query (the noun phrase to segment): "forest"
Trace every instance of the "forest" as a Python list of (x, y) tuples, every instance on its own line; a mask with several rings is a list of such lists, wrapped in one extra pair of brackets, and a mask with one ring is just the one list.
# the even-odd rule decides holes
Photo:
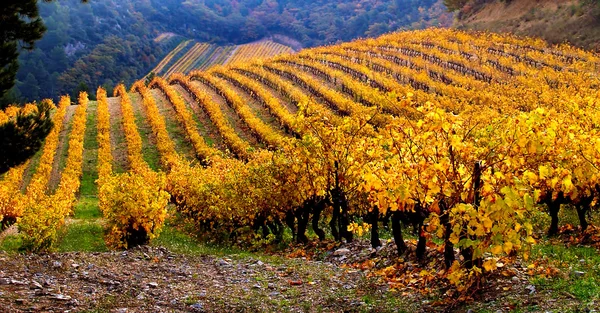
[[(47, 2), (39, 2), (40, 14), (48, 30), (32, 51), (22, 51), (19, 60), (20, 67), (16, 86), (0, 100), (0, 106), (18, 102), (25, 102), (55, 97), (59, 94), (70, 94), (75, 96), (81, 91), (95, 90), (97, 86), (103, 86), (111, 91), (111, 87), (120, 82), (130, 84), (146, 75), (163, 57), (179, 43), (187, 38), (215, 44), (241, 44), (275, 35), (284, 40), (296, 43), (296, 49), (340, 42), (362, 37), (373, 37), (392, 31), (441, 25), (449, 26), (453, 16), (447, 12), (441, 0), (399, 0), (382, 2), (373, 0), (363, 1), (354, 0), (341, 3), (316, 0), (298, 2), (286, 0), (274, 1), (252, 0), (230, 1), (220, 0), (202, 1), (198, 0), (94, 1), (84, 4), (77, 0)], [(154, 40), (162, 33), (176, 34), (163, 42)]]

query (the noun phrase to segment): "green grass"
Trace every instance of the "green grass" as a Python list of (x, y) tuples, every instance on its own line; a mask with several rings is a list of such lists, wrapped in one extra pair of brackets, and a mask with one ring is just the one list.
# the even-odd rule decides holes
[[(567, 248), (561, 243), (556, 244), (545, 242), (533, 247), (532, 258), (535, 260), (544, 260), (561, 271), (562, 275), (552, 278), (539, 278), (533, 279), (533, 283), (542, 288), (551, 290), (555, 293), (572, 295), (578, 300), (585, 302), (600, 300), (600, 255), (596, 249), (589, 247), (580, 247), (572, 246)], [(576, 272), (583, 272), (583, 274), (576, 274)]]
[(56, 247), (59, 252), (71, 252), (75, 251), (88, 252), (97, 252), (108, 251), (103, 239), (103, 229), (101, 225), (93, 221), (76, 221), (66, 227), (64, 231), (61, 235)]
[(183, 221), (175, 216), (166, 221), (159, 237), (153, 240), (150, 245), (159, 247), (164, 247), (173, 252), (188, 255), (209, 255), (221, 257), (227, 256), (232, 259), (241, 259), (252, 258), (273, 264), (281, 264), (285, 261), (283, 256), (266, 254), (267, 253), (255, 252), (239, 248), (226, 243), (222, 244), (207, 243), (193, 236), (193, 230)]
[(95, 197), (81, 197), (75, 207), (74, 212), (74, 219), (80, 219), (87, 220), (96, 219), (101, 217), (101, 213), (98, 207), (98, 199)]
[(88, 105), (86, 127), (84, 138), (83, 169), (83, 173), (81, 181), (80, 194), (84, 196), (93, 195), (97, 195), (97, 186), (96, 181), (98, 177), (97, 166), (97, 153), (98, 149), (97, 132), (97, 120), (96, 116), (97, 108), (97, 102), (91, 100)]
[[(68, 157), (69, 145), (70, 136), (73, 122), (74, 118), (73, 119), (74, 113), (63, 127), (64, 136), (60, 136), (60, 141), (58, 147), (62, 149), (55, 151), (54, 161), (56, 162), (56, 158), (58, 158), (58, 173), (62, 173), (64, 171)], [(53, 193), (57, 188), (60, 182), (60, 179), (56, 179), (55, 181), (50, 180), (49, 190)]]
[(31, 157), (30, 163), (24, 173), (21, 185), (21, 190), (24, 191), (30, 182), (39, 164), (41, 157), (43, 153), (43, 145), (35, 154), (32, 158)]
[[(151, 169), (155, 171), (158, 171), (160, 167), (160, 155), (156, 145), (150, 142), (149, 137), (152, 133), (151, 127), (148, 123), (145, 113), (141, 107), (138, 111), (138, 106), (133, 106), (135, 118), (138, 131), (142, 140), (142, 154), (144, 159)], [(130, 95), (132, 103), (141, 103), (141, 96), (135, 92)]]
[(213, 255), (222, 256), (234, 254), (242, 255), (248, 252), (231, 247), (228, 247), (203, 243), (174, 226), (166, 223), (159, 237), (152, 241), (151, 245), (164, 247), (176, 253), (191, 255)]
[(20, 235), (10, 235), (0, 240), (0, 251), (4, 251), (10, 253), (18, 253), (23, 243), (22, 238)]
[[(111, 116), (110, 121), (110, 136), (115, 139), (115, 144), (111, 148), (113, 152), (118, 151), (121, 153), (125, 154), (127, 153), (126, 148), (121, 150), (120, 147), (126, 147), (125, 138), (123, 129), (122, 124), (122, 118), (118, 117)], [(124, 162), (119, 162), (113, 159), (112, 165), (114, 173), (123, 173), (126, 171), (127, 161), (125, 157)]]
[(187, 135), (182, 125), (177, 118), (177, 113), (170, 103), (161, 92), (161, 97), (157, 97), (156, 101), (158, 108), (165, 120), (166, 129), (175, 146), (176, 151), (181, 155), (185, 156), (189, 160), (195, 159), (195, 154), (192, 143), (187, 139)]
[[(185, 104), (187, 108), (191, 114), (196, 126), (198, 130), (201, 134), (208, 134), (208, 132), (205, 124), (201, 122), (195, 111), (190, 107), (193, 105), (198, 105), (189, 103), (188, 102), (182, 94), (176, 89), (175, 88), (175, 92), (183, 99)], [(207, 135), (203, 136), (203, 138), (206, 144), (211, 147), (214, 147), (214, 140)]]

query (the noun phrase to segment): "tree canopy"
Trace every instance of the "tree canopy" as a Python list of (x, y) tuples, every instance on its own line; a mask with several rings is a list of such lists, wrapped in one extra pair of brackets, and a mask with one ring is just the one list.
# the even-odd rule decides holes
[[(19, 66), (18, 62), (19, 48), (28, 50), (32, 50), (36, 41), (41, 39), (46, 30), (46, 28), (39, 14), (38, 4), (36, 0), (3, 0), (0, 8), (0, 97), (4, 96), (7, 91), (14, 85), (16, 76)], [(44, 0), (44, 2), (52, 2), (52, 0)], [(87, 2), (87, 0), (82, 0), (82, 2)]]
[(52, 105), (47, 101), (43, 101), (38, 104), (37, 112), (33, 114), (24, 114), (20, 111), (16, 117), (0, 125), (0, 174), (4, 173), (12, 167), (22, 164), (30, 158), (39, 150), (42, 145), (43, 141), (50, 131), (53, 125), (50, 115)]

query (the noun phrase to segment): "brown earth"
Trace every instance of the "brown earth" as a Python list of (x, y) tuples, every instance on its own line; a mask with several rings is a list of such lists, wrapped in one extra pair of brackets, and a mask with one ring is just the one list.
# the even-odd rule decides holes
[(570, 0), (515, 0), (511, 1), (489, 0), (480, 0), (469, 2), (460, 12), (454, 26), (461, 29), (483, 30), (502, 33), (507, 32), (522, 35), (542, 38), (553, 44), (557, 44), (567, 42), (582, 48), (600, 51), (600, 5), (594, 1)]
[(182, 87), (177, 84), (172, 86), (181, 96), (189, 109), (191, 109), (193, 115), (198, 121), (198, 129), (200, 134), (204, 137), (205, 141), (213, 143), (214, 147), (224, 152), (226, 148), (222, 138), (220, 135), (218, 130), (210, 120), (209, 116), (206, 113), (187, 91)]
[(223, 114), (227, 119), (229, 123), (236, 132), (237, 135), (244, 140), (254, 147), (260, 146), (258, 142), (256, 137), (253, 136), (249, 128), (244, 122), (238, 115), (233, 108), (228, 105), (223, 97), (218, 94), (212, 89), (206, 85), (198, 81), (194, 80), (191, 83), (205, 92), (211, 97), (213, 101), (219, 105)]
[(124, 134), (122, 119), (122, 114), (120, 102), (120, 98), (116, 97), (107, 98), (110, 117), (110, 125), (111, 133), (110, 131), (111, 150), (113, 158), (113, 166), (115, 167), (114, 171), (119, 173), (127, 171), (129, 166), (127, 156), (127, 146)]
[(318, 262), (299, 260), (289, 260), (283, 263), (264, 262), (254, 258), (235, 259), (210, 256), (185, 256), (172, 253), (163, 248), (144, 247), (122, 252), (49, 254), (45, 255), (8, 255), (0, 253), (0, 306), (3, 312), (39, 311), (50, 312), (68, 311), (75, 312), (91, 310), (103, 312), (277, 312), (284, 309), (290, 312), (312, 311), (316, 306), (327, 312), (357, 311), (370, 308), (355, 292), (380, 294), (386, 288), (365, 290), (368, 286), (362, 274), (355, 270), (347, 270), (328, 262)]
[(68, 140), (67, 135), (70, 131), (70, 124), (73, 116), (77, 107), (76, 105), (70, 105), (67, 109), (59, 137), (59, 142), (55, 154), (50, 178), (48, 184), (48, 189), (53, 192), (57, 188), (61, 178), (62, 170), (61, 166), (67, 161), (61, 161), (67, 158), (68, 150)]

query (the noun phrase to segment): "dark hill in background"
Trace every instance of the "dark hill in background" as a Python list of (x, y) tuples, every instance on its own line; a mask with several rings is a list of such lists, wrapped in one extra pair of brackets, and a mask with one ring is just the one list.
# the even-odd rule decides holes
[[(393, 1), (363, 0), (333, 1), (311, 0), (294, 1), (288, 0), (205, 0), (112, 0), (92, 1), (88, 4), (82, 4), (77, 0), (67, 0), (38, 4), (48, 30), (33, 52), (21, 52), (17, 86), (0, 102), (29, 101), (67, 93), (74, 94), (81, 89), (95, 90), (100, 84), (109, 88), (119, 82), (131, 83), (147, 74), (168, 52), (184, 39), (220, 44), (240, 44), (257, 40), (265, 37), (278, 38), (295, 44), (294, 48), (315, 46), (349, 40), (360, 37), (374, 36), (401, 29), (423, 28), (429, 26), (449, 26), (452, 21), (451, 15), (446, 13), (441, 0), (397, 0)], [(167, 40), (153, 40), (165, 32), (177, 35)]]

